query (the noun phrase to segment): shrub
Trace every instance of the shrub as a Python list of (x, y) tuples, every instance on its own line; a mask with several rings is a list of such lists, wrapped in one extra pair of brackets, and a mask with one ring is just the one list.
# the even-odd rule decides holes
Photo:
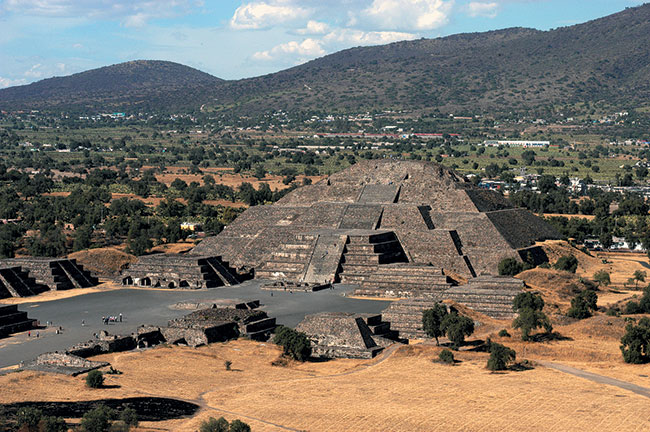
[(507, 369), (509, 363), (514, 362), (516, 358), (516, 352), (510, 348), (507, 347), (501, 344), (492, 342), (490, 345), (490, 356), (487, 363), (487, 368), (492, 371), (503, 370)]
[(627, 303), (625, 310), (625, 314), (638, 314), (643, 313), (643, 309), (641, 307), (639, 302), (633, 301), (631, 301)]
[(29, 407), (23, 407), (18, 410), (16, 418), (17, 425), (21, 428), (25, 428), (28, 431), (37, 431), (40, 422), (42, 418), (42, 414), (41, 410), (35, 408)]
[(517, 329), (521, 329), (522, 335), (522, 340), (526, 341), (530, 339), (530, 335), (531, 331), (537, 328), (544, 327), (547, 333), (552, 332), (552, 326), (548, 318), (542, 310), (544, 306), (544, 302), (540, 295), (528, 292), (517, 294), (513, 302), (513, 310), (518, 313), (518, 317), (513, 322), (513, 328)]
[(308, 359), (311, 354), (311, 344), (309, 339), (306, 334), (297, 331), (288, 327), (281, 326), (276, 329), (276, 333), (273, 339), (274, 343), (283, 347), (284, 354), (298, 361), (304, 361)]
[(523, 271), (523, 264), (517, 260), (513, 258), (506, 258), (501, 260), (498, 265), (498, 269), (499, 275), (513, 276)]
[(224, 361), (224, 366), (226, 370), (227, 371), (231, 371), (232, 363), (233, 362), (229, 360), (225, 360), (227, 361)]
[(597, 309), (597, 294), (592, 290), (587, 289), (576, 295), (571, 301), (571, 307), (566, 316), (579, 319), (583, 319), (591, 317), (593, 312)]
[(594, 274), (593, 277), (594, 281), (598, 282), (599, 286), (600, 285), (608, 286), (611, 282), (610, 274), (606, 271), (604, 270), (600, 270)]
[(237, 419), (232, 421), (229, 425), (228, 421), (225, 418), (221, 417), (218, 420), (211, 417), (207, 420), (202, 422), (199, 429), (199, 432), (250, 432), (251, 430), (249, 425)]
[(498, 336), (501, 337), (512, 337), (506, 329), (503, 329), (499, 331)]
[(633, 322), (628, 323), (626, 327), (626, 333), (621, 339), (621, 344), (620, 348), (625, 362), (628, 363), (638, 364), (647, 362), (650, 358), (650, 353), (649, 349), (650, 345), (650, 319), (643, 317), (636, 326)]
[(91, 388), (100, 388), (103, 386), (104, 382), (104, 378), (102, 372), (101, 372), (97, 370), (92, 370), (87, 374), (86, 379), (86, 385)]
[(42, 424), (44, 432), (67, 432), (68, 428), (66, 422), (62, 417), (47, 416), (43, 418)]
[(423, 329), (428, 336), (436, 339), (436, 345), (439, 345), (439, 337), (445, 335), (441, 328), (442, 321), (448, 313), (446, 306), (438, 302), (433, 308), (424, 311), (422, 317)]
[(454, 364), (455, 359), (453, 353), (448, 349), (443, 349), (439, 354), (439, 359), (442, 363), (449, 364)]
[(139, 423), (137, 414), (136, 410), (130, 407), (126, 407), (119, 415), (120, 420), (124, 422), (127, 426), (132, 427), (137, 427)]
[(578, 263), (577, 259), (572, 255), (567, 255), (569, 256), (564, 256), (558, 259), (558, 261), (554, 264), (554, 268), (558, 270), (569, 271), (567, 272), (575, 273), (577, 269)]
[(464, 343), (465, 337), (471, 335), (474, 330), (474, 324), (473, 320), (467, 317), (459, 315), (455, 310), (454, 312), (447, 314), (442, 321), (441, 328), (452, 343), (452, 347), (456, 349)]
[(110, 426), (110, 420), (115, 417), (115, 412), (104, 405), (100, 405), (85, 413), (82, 418), (81, 423), (84, 432), (106, 432)]
[(248, 424), (243, 422), (238, 419), (234, 419), (230, 424), (230, 427), (229, 432), (250, 432), (251, 430), (250, 426)]

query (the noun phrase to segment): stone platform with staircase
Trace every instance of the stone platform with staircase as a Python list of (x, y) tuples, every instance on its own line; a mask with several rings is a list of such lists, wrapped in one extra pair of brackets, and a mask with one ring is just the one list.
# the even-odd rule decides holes
[(6, 267), (0, 268), (0, 298), (19, 297), (29, 297), (49, 290), (49, 287), (43, 284), (37, 282), (34, 278), (29, 276), (26, 270), (20, 267), (17, 266), (13, 267)]
[(35, 327), (36, 321), (37, 320), (28, 318), (27, 312), (19, 311), (17, 305), (0, 305), (0, 338), (7, 337), (14, 333), (16, 333), (30, 330)]
[(217, 256), (209, 256), (174, 254), (154, 254), (140, 257), (137, 262), (130, 264), (128, 268), (122, 271), (118, 281), (124, 286), (149, 286), (153, 287), (195, 289), (237, 285), (245, 278), (240, 275), (228, 263)]
[(37, 257), (23, 257), (0, 260), (0, 266), (18, 266), (39, 284), (47, 286), (49, 290), (64, 290), (76, 288), (87, 288), (95, 286), (99, 284), (98, 279), (85, 269), (73, 259), (64, 259)]

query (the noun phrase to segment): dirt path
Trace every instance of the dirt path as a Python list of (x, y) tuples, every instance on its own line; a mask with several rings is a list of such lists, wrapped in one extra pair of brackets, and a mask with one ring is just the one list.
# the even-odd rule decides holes
[(561, 364), (539, 360), (534, 360), (541, 365), (558, 371), (576, 376), (585, 379), (598, 383), (617, 387), (650, 398), (650, 388), (640, 386), (624, 381), (619, 380), (605, 376), (596, 374)]

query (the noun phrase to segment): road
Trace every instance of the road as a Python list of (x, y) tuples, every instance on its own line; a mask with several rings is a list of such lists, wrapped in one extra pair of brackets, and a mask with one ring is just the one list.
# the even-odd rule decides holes
[[(47, 302), (39, 303), (37, 297), (34, 302), (20, 305), (19, 310), (27, 311), (30, 318), (38, 319), (42, 325), (49, 321), (54, 323), (54, 327), (38, 331), (39, 338), (34, 330), (29, 338), (25, 332), (0, 341), (0, 368), (17, 364), (21, 361), (28, 361), (45, 352), (61, 351), (77, 343), (92, 339), (94, 333), (105, 330), (113, 334), (129, 334), (142, 324), (165, 325), (168, 320), (187, 314), (191, 311), (171, 309), (169, 306), (182, 301), (225, 299), (260, 300), (264, 311), (277, 319), (278, 324), (295, 327), (307, 314), (325, 311), (333, 311), (363, 313), (379, 313), (388, 306), (388, 302), (352, 299), (342, 296), (353, 288), (349, 286), (336, 285), (334, 290), (327, 290), (311, 293), (273, 291), (263, 291), (259, 288), (261, 281), (253, 280), (234, 287), (199, 290), (168, 290), (124, 289), (101, 292)], [(123, 314), (123, 322), (105, 325), (101, 321), (102, 316)], [(64, 330), (58, 335), (55, 331), (60, 325)]]

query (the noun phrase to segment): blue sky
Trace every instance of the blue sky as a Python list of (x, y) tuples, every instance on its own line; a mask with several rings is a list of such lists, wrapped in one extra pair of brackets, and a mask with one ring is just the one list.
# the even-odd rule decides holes
[(0, 0), (0, 88), (28, 83), (49, 77), (67, 75), (89, 69), (136, 59), (152, 59), (173, 61), (191, 66), (225, 79), (237, 79), (275, 72), (336, 51), (354, 46), (382, 44), (407, 39), (439, 37), (462, 32), (475, 32), (518, 26), (545, 30), (584, 22), (642, 4), (643, 0), (202, 0)]

